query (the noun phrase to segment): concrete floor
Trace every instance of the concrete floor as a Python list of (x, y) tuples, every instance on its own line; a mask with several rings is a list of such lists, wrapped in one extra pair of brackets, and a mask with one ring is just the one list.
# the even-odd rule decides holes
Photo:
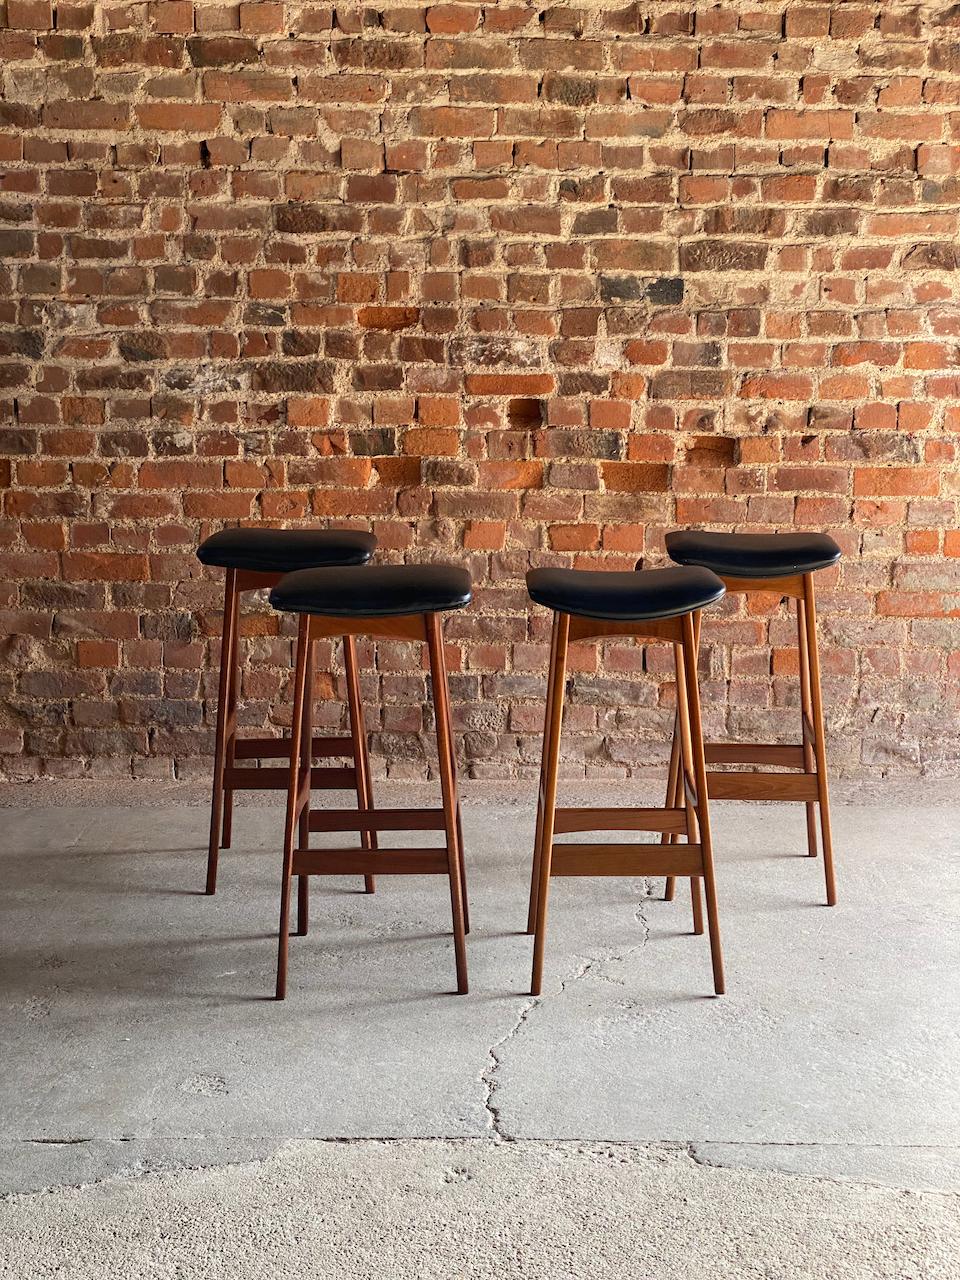
[[(243, 807), (214, 900), (200, 895), (206, 818), (200, 791), (104, 791), (13, 787), (0, 818), (0, 1044), (0, 1191), (0, 1276), (231, 1276), (359, 1276), (960, 1277), (960, 899), (957, 895), (960, 803), (955, 785), (928, 787), (839, 795), (835, 813), (841, 905), (824, 908), (821, 864), (803, 857), (802, 807), (714, 805), (728, 996), (712, 998), (707, 940), (690, 935), (688, 894), (664, 904), (661, 881), (571, 880), (554, 882), (544, 996), (528, 998), (530, 942), (522, 932), (533, 820), (530, 791), (507, 787), (467, 791), (464, 816), (474, 929), (468, 944), (472, 995), (456, 998), (446, 885), (441, 879), (383, 879), (374, 898), (357, 892), (357, 881), (314, 881), (310, 937), (292, 939), (288, 1001), (273, 1003), (280, 810), (260, 802)], [(564, 797), (580, 803), (641, 802), (649, 793), (577, 786)], [(429, 803), (394, 786), (382, 803)]]

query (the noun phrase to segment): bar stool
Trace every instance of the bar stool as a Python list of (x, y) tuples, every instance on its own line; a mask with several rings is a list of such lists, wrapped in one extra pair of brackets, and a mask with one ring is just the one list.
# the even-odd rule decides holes
[[(376, 547), (376, 537), (364, 531), (240, 527), (221, 530), (201, 543), (196, 555), (202, 564), (226, 569), (210, 829), (205, 893), (216, 893), (219, 848), (232, 844), (233, 793), (239, 789), (286, 790), (288, 769), (238, 766), (236, 760), (290, 759), (291, 739), (270, 737), (238, 738), (237, 711), (239, 687), (239, 597), (245, 592), (273, 587), (290, 571), (318, 566), (367, 564)], [(311, 758), (350, 759), (350, 767), (313, 769), (311, 786), (321, 789), (355, 788), (359, 809), (371, 808), (370, 787), (354, 643), (351, 637), (344, 650), (351, 735), (312, 738)], [(374, 892), (374, 879), (367, 877), (366, 892)]]
[[(285, 576), (272, 591), (269, 599), (275, 609), (300, 615), (294, 681), (293, 739), (287, 783), (276, 998), (285, 999), (288, 951), (290, 882), (293, 875), (299, 876), (298, 933), (306, 934), (307, 878), (311, 875), (379, 874), (447, 875), (450, 888), (458, 994), (468, 992), (465, 936), (469, 929), (463, 847), (456, 779), (456, 765), (440, 613), (465, 607), (471, 600), (471, 579), (466, 569), (444, 564), (303, 570)], [(308, 768), (299, 751), (300, 736), (309, 733), (309, 701), (305, 695), (314, 641), (343, 635), (345, 647), (358, 635), (423, 642), (428, 648), (442, 799), (442, 807), (355, 811), (311, 810)], [(361, 837), (384, 831), (443, 831), (446, 840), (442, 848), (369, 848)], [(361, 848), (309, 848), (310, 831), (360, 832)]]
[[(715, 993), (723, 994), (724, 986), (698, 690), (696, 624), (701, 609), (718, 601), (725, 594), (722, 582), (709, 570), (692, 568), (624, 572), (600, 572), (543, 568), (527, 572), (527, 590), (532, 599), (554, 611), (537, 820), (527, 931), (535, 935), (531, 995), (541, 994), (549, 880), (557, 876), (686, 876), (704, 880)], [(557, 785), (568, 644), (625, 635), (671, 643), (674, 649), (683, 794), (663, 808), (556, 808)], [(596, 831), (651, 831), (684, 837), (686, 842), (656, 845), (635, 843), (555, 844), (555, 834)], [(695, 914), (695, 932), (702, 933), (702, 919)]]
[[(732, 534), (685, 530), (669, 533), (664, 541), (670, 558), (678, 564), (709, 568), (722, 579), (728, 593), (770, 592), (796, 600), (800, 678), (801, 744), (795, 745), (728, 743), (704, 743), (707, 764), (777, 765), (803, 770), (802, 776), (770, 772), (730, 773), (711, 771), (706, 775), (710, 799), (745, 799), (805, 802), (806, 810), (808, 856), (817, 857), (816, 810), (819, 806), (827, 905), (837, 904), (825, 750), (825, 740), (813, 575), (816, 571), (836, 564), (841, 550), (833, 539), (824, 533)], [(679, 750), (675, 726), (668, 785), (668, 804), (679, 790)], [(672, 899), (675, 887), (672, 877), (667, 880), (666, 899)]]

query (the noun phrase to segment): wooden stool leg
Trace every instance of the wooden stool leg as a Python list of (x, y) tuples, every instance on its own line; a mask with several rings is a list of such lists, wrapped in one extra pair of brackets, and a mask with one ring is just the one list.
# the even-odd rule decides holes
[[(678, 782), (680, 777), (679, 762), (680, 750), (678, 720), (675, 715), (668, 774), (668, 778), (665, 802), (666, 807), (679, 807)], [(675, 887), (676, 877), (669, 875), (666, 879), (664, 901), (673, 901), (675, 893)], [(661, 837), (661, 844), (673, 844), (675, 839), (673, 833), (663, 833)]]
[(224, 790), (224, 772), (226, 761), (226, 745), (228, 718), (227, 695), (230, 679), (230, 665), (233, 652), (232, 635), (236, 622), (236, 570), (227, 570), (226, 577), (220, 653), (220, 665), (213, 774), (213, 783), (205, 892), (209, 895), (215, 894), (216, 886)]
[[(456, 824), (458, 855), (458, 859), (460, 870), (460, 879), (463, 907), (465, 934), (470, 935), (470, 920), (465, 859), (465, 850), (462, 829), (462, 822), (460, 806), (458, 797), (456, 809)], [(455, 782), (457, 777), (455, 753), (452, 762), (452, 769)]]
[(544, 728), (542, 744), (541, 767), (538, 783), (538, 798), (533, 860), (526, 933), (534, 934), (539, 884), (540, 849), (543, 815), (543, 791), (548, 751), (548, 740), (547, 727), (551, 721), (553, 700), (553, 683), (551, 677), (555, 654), (559, 615), (555, 614), (553, 623), (546, 698)]
[[(702, 935), (704, 931), (703, 909), (701, 895), (700, 877), (690, 877), (690, 888), (693, 923), (693, 930), (696, 935)], [(695, 661), (698, 670), (702, 615), (698, 610), (693, 616), (693, 624), (695, 651)], [(680, 805), (680, 792), (683, 786), (682, 774), (678, 772), (678, 792), (677, 805)]]
[(461, 865), (457, 834), (457, 807), (456, 784), (451, 765), (453, 754), (452, 735), (446, 667), (440, 618), (436, 613), (425, 616), (436, 727), (438, 758), (447, 849), (455, 950), (458, 994), (468, 994), (468, 985), (465, 936), (464, 898), (460, 871)]
[(550, 663), (548, 693), (549, 716), (544, 726), (544, 765), (541, 781), (543, 800), (538, 846), (535, 852), (535, 870), (537, 877), (535, 932), (530, 995), (538, 996), (541, 991), (549, 885), (552, 857), (567, 654), (571, 616), (557, 613), (555, 617)]
[[(812, 775), (815, 771), (814, 753), (809, 737), (809, 729), (813, 725), (810, 685), (809, 653), (806, 632), (806, 609), (804, 599), (797, 598), (798, 647), (801, 707), (801, 739), (803, 755), (804, 772)], [(805, 805), (806, 817), (808, 856), (816, 857), (818, 851), (816, 829), (816, 803), (808, 800)]]
[[(229, 675), (226, 702), (231, 728), (227, 735), (226, 744), (226, 768), (231, 769), (235, 763), (234, 747), (237, 729), (236, 719), (239, 697), (240, 671), (239, 660), (239, 612), (240, 592), (235, 590), (234, 597), (229, 666)], [(232, 841), (232, 828), (234, 792), (232, 787), (226, 786), (224, 794), (221, 848), (230, 848)]]
[[(343, 648), (348, 711), (353, 750), (353, 759), (356, 776), (356, 790), (358, 811), (367, 812), (373, 809), (372, 785), (364, 721), (355, 636), (348, 635), (343, 637)], [(368, 850), (377, 849), (377, 833), (366, 831), (360, 833), (361, 847)], [(375, 877), (369, 874), (364, 877), (365, 893), (372, 894), (375, 890)]]
[[(677, 674), (686, 678), (680, 709), (680, 719), (682, 742), (682, 758), (685, 767), (691, 770), (696, 791), (696, 814), (703, 869), (703, 876), (715, 991), (718, 996), (725, 992), (709, 811), (709, 796), (704, 754), (697, 667), (697, 641), (694, 620), (689, 614), (682, 619), (682, 645), (683, 673)], [(684, 683), (682, 677), (678, 682), (678, 690)]]
[[(679, 711), (674, 723), (674, 735), (671, 754), (670, 775), (672, 786), (668, 782), (667, 807), (685, 807), (685, 792), (683, 778), (683, 770), (680, 765), (681, 752), (679, 746)], [(703, 910), (699, 877), (690, 877), (690, 888), (693, 923), (693, 933), (701, 936), (704, 930)], [(675, 893), (675, 877), (667, 877), (665, 900), (672, 901)], [(697, 612), (694, 623), (694, 638), (699, 654), (701, 615)], [(676, 843), (677, 837), (672, 834), (663, 836), (660, 843)], [(679, 698), (679, 683), (682, 666), (678, 666), (678, 700)], [(675, 660), (680, 656), (675, 649)]]
[[(315, 672), (314, 645), (310, 642), (308, 649), (306, 679), (301, 732), (302, 765), (309, 778), (312, 767), (313, 707), (315, 692)], [(297, 915), (297, 935), (306, 936), (309, 925), (309, 877), (301, 874), (298, 878)], [(302, 848), (310, 848), (310, 791), (308, 787), (307, 801), (299, 817), (298, 845)]]
[[(689, 738), (689, 706), (685, 691), (686, 677), (681, 644), (673, 644), (677, 687), (677, 705), (676, 728), (678, 748), (678, 763), (674, 790), (670, 800), (671, 807), (683, 808), (686, 812), (686, 834), (688, 843), (698, 843), (700, 838), (696, 811), (690, 799), (684, 780), (691, 772), (691, 765), (686, 753), (686, 744)], [(702, 935), (704, 927), (699, 877), (689, 876), (694, 935)], [(669, 843), (679, 843), (679, 835), (674, 835)], [(670, 878), (675, 884), (675, 877)]]
[(825, 729), (822, 702), (821, 678), (816, 621), (816, 609), (812, 574), (804, 574), (804, 608), (809, 668), (815, 758), (816, 764), (827, 905), (833, 906), (837, 902), (825, 748)]
[[(304, 786), (309, 787), (309, 778), (304, 776), (302, 732), (309, 660), (312, 643), (309, 633), (309, 617), (300, 616), (294, 684), (294, 702), (291, 732), (291, 746), (284, 837), (276, 992), (277, 1001), (285, 999), (289, 937), (290, 895), (294, 851), (300, 807), (300, 797)], [(309, 789), (305, 803), (309, 806)]]

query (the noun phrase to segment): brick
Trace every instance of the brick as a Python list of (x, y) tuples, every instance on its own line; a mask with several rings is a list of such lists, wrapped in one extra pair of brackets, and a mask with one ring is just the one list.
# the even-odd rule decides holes
[(43, 125), (53, 129), (65, 129), (75, 131), (121, 131), (130, 128), (130, 110), (125, 104), (91, 100), (87, 101), (59, 101), (46, 104), (42, 112)]
[(873, 467), (861, 467), (856, 470), (854, 478), (854, 494), (874, 496), (936, 496), (940, 491), (940, 476), (935, 468)]
[(555, 376), (548, 374), (519, 374), (467, 374), (465, 381), (466, 389), (469, 394), (499, 396), (532, 396), (549, 394), (555, 389)]
[(53, 28), (53, 19), (52, 6), (49, 0), (7, 0), (6, 8), (7, 26), (12, 29), (47, 31)]
[(284, 30), (284, 5), (280, 3), (272, 3), (267, 0), (248, 0), (239, 5), (240, 27), (243, 32), (262, 34), (278, 34)]
[(182, 34), (192, 32), (194, 27), (194, 6), (191, 0), (158, 0), (149, 6), (151, 23), (154, 29), (161, 33)]
[(163, 103), (147, 103), (135, 106), (135, 114), (142, 128), (148, 130), (182, 132), (213, 132), (218, 127), (222, 113), (222, 108), (215, 104)]

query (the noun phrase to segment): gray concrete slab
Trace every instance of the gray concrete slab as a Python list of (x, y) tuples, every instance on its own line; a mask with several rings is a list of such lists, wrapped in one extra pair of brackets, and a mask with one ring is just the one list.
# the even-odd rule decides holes
[(400, 1280), (498, 1280), (502, 1277), (576, 1277), (580, 1280), (701, 1280), (766, 1280), (799, 1277), (829, 1280), (956, 1280), (960, 1230), (952, 1198), (698, 1165), (685, 1150), (577, 1143), (404, 1140), (391, 1143), (290, 1143), (266, 1161), (211, 1170), (111, 1181), (87, 1190), (18, 1198), (0, 1205), (0, 1277), (108, 1280), (150, 1275), (185, 1280), (319, 1278), (363, 1280), (376, 1276)]
[[(824, 908), (821, 864), (803, 856), (803, 809), (739, 804), (714, 805), (728, 995), (713, 998), (707, 941), (691, 936), (688, 898), (662, 902), (662, 882), (555, 881), (544, 995), (528, 998), (530, 941), (522, 932), (533, 817), (528, 791), (468, 791), (464, 813), (474, 930), (468, 943), (472, 995), (456, 998), (447, 893), (442, 880), (383, 878), (375, 897), (363, 895), (356, 880), (314, 881), (310, 936), (292, 939), (289, 999), (273, 1003), (281, 814), (274, 803), (244, 805), (235, 849), (222, 854), (221, 889), (213, 900), (201, 895), (205, 810), (194, 802), (122, 805), (33, 804), (0, 811), (0, 1043), (0, 1190), (16, 1192), (110, 1179), (92, 1200), (105, 1225), (131, 1196), (148, 1217), (181, 1194), (217, 1198), (235, 1175), (215, 1167), (207, 1180), (182, 1170), (247, 1162), (269, 1170), (282, 1205), (295, 1191), (301, 1162), (330, 1160), (324, 1139), (398, 1139), (363, 1149), (430, 1165), (452, 1140), (491, 1163), (490, 1178), (531, 1177), (589, 1143), (614, 1143), (642, 1186), (680, 1176), (713, 1198), (708, 1168), (720, 1166), (731, 1194), (756, 1197), (756, 1178), (781, 1196), (801, 1174), (815, 1219), (856, 1183), (841, 1209), (880, 1250), (867, 1270), (783, 1269), (718, 1273), (744, 1275), (937, 1275), (907, 1248), (903, 1271), (887, 1270), (865, 1206), (881, 1211), (864, 1184), (916, 1194), (934, 1226), (948, 1201), (926, 1198), (960, 1189), (960, 907), (957, 867), (960, 802), (928, 807), (922, 790), (890, 807), (848, 794), (835, 811), (841, 902)], [(13, 1222), (28, 1233), (42, 1211), (84, 1236), (95, 1220), (72, 1191), (12, 1201)], [(568, 787), (572, 802), (641, 801), (647, 792)], [(408, 788), (387, 790), (383, 803), (425, 803)], [(665, 1253), (657, 1276), (687, 1275)], [(577, 1208), (593, 1221), (592, 1192)]]

